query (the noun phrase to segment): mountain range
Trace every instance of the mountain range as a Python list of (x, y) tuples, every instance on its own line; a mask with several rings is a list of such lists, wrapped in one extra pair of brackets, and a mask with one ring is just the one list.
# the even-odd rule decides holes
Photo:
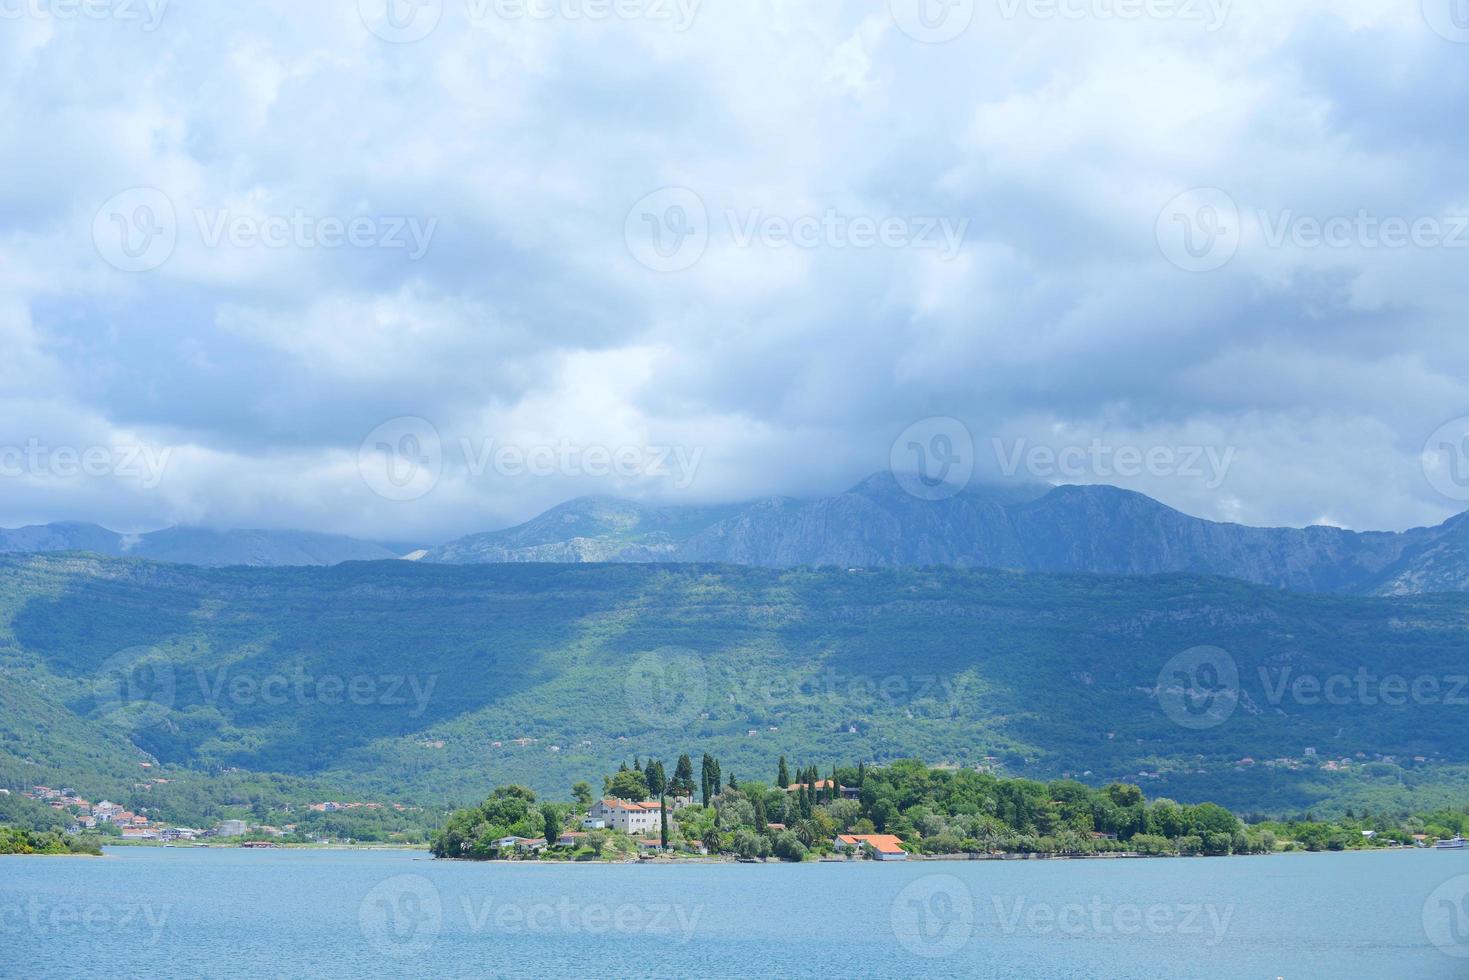
[(207, 566), (299, 566), (332, 565), (347, 561), (369, 561), (397, 558), (402, 553), (389, 547), (344, 536), (298, 531), (253, 530), (216, 530), (203, 528), (173, 527), (137, 535), (122, 534), (91, 523), (54, 523), (0, 530), (0, 552), (27, 553), (82, 551), (113, 557), (134, 557), (180, 564)]
[(908, 494), (893, 475), (883, 472), (838, 495), (814, 499), (776, 497), (719, 506), (656, 505), (605, 497), (576, 498), (509, 529), (469, 535), (423, 551), (316, 533), (175, 528), (129, 536), (86, 524), (54, 524), (0, 532), (0, 552), (83, 551), (205, 566), (333, 565), (341, 562), (409, 557), (433, 564), (546, 563), (708, 563), (780, 568), (800, 567), (887, 568), (942, 566), (1035, 572), (1134, 575), (1177, 573), (1217, 575), (1293, 591), (1370, 595), (1397, 595), (1469, 591), (1469, 513), (1436, 526), (1399, 532), (1360, 532), (1333, 527), (1261, 528), (1194, 518), (1139, 493), (1108, 486), (973, 486), (947, 500), (929, 501)]
[[(1469, 751), (1463, 740), (1465, 595), (1388, 598), (1297, 594), (1222, 578), (1037, 574), (953, 569), (768, 569), (725, 565), (348, 563), (328, 568), (207, 568), (73, 554), (0, 556), (0, 786), (56, 785), (133, 799), (139, 776), (166, 780), (145, 789), (150, 809), (191, 795), (236, 792), (210, 775), (253, 772), (264, 787), (282, 777), (373, 800), (481, 799), (486, 786), (515, 781), (549, 793), (614, 770), (621, 761), (711, 751), (741, 780), (771, 777), (778, 757), (815, 761), (917, 757), (1035, 777), (1141, 781), (1153, 794), (1278, 811), (1316, 806), (1442, 804), (1469, 787)], [(1365, 693), (1323, 698), (1320, 683), (1362, 676)], [(1391, 677), (1434, 680), (1413, 697), (1391, 696)], [(1203, 717), (1191, 709), (1198, 698), (1227, 710)], [(1185, 658), (1204, 650), (1213, 674)]]
[(1214, 522), (1186, 515), (1141, 494), (1103, 485), (973, 487), (947, 500), (927, 501), (908, 494), (891, 474), (878, 474), (840, 495), (812, 500), (777, 497), (729, 507), (666, 507), (595, 497), (571, 500), (518, 527), (465, 537), (429, 550), (422, 560), (437, 563), (566, 562), (704, 562), (768, 567), (827, 566), (873, 568), (944, 566), (1064, 573), (1131, 575), (1178, 572), (1219, 575), (1296, 591), (1387, 595), (1469, 591), (1469, 513), (1438, 526), (1401, 532), (1357, 532), (1333, 527), (1265, 528)]

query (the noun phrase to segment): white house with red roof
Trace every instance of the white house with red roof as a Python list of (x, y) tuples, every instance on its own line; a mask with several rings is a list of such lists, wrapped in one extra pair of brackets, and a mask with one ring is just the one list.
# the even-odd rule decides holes
[(601, 800), (587, 813), (590, 820), (602, 820), (608, 828), (630, 834), (646, 833), (659, 828), (661, 821), (661, 804), (655, 801), (645, 802), (634, 802), (611, 798)]
[(886, 834), (856, 835), (842, 834), (834, 838), (834, 849), (840, 852), (860, 851), (877, 860), (884, 861), (906, 860), (909, 854), (901, 848), (901, 838)]

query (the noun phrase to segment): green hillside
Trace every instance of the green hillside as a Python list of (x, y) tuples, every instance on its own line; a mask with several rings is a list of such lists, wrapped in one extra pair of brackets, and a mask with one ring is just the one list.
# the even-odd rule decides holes
[[(44, 781), (98, 793), (127, 788), (144, 774), (256, 772), (295, 792), (350, 792), (385, 800), (468, 801), (505, 782), (554, 791), (638, 756), (674, 757), (692, 743), (713, 751), (735, 772), (768, 779), (779, 754), (816, 763), (915, 757), (1043, 779), (1070, 774), (1094, 785), (1123, 777), (1155, 796), (1217, 801), (1240, 811), (1293, 812), (1315, 805), (1437, 806), (1469, 795), (1463, 721), (1469, 693), (1453, 680), (1469, 672), (1469, 597), (1379, 599), (1290, 594), (1228, 580), (1175, 576), (1124, 578), (943, 570), (776, 570), (731, 566), (349, 564), (328, 568), (198, 568), (72, 555), (0, 556), (0, 783), (14, 787)], [(1160, 673), (1179, 653), (1202, 645), (1227, 651), (1241, 679), (1229, 716), (1208, 728), (1158, 688)], [(1381, 695), (1384, 675), (1437, 679), (1437, 692), (1386, 704), (1353, 694), (1316, 704), (1296, 678), (1356, 675), (1365, 668)]]

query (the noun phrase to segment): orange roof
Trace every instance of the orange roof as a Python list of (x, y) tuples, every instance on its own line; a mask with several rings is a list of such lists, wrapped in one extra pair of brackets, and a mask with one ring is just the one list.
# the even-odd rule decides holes
[(883, 834), (874, 834), (872, 835), (838, 835), (838, 839), (849, 845), (866, 845), (881, 853), (891, 854), (902, 852), (901, 839), (893, 835)]

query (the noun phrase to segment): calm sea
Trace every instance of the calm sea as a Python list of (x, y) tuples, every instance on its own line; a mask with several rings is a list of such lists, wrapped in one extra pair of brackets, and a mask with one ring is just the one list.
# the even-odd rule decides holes
[(596, 866), (444, 863), (410, 852), (121, 848), (104, 859), (0, 857), (0, 975), (23, 977), (317, 977), (321, 976), (736, 977), (752, 976), (1238, 978), (1285, 980), (1469, 976), (1469, 852), (1284, 855), (1267, 858), (808, 865)]

